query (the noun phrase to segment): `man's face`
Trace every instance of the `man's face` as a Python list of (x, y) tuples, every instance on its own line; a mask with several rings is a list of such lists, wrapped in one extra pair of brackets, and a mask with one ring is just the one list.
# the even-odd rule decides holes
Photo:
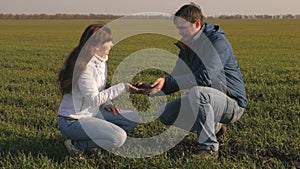
[(175, 21), (176, 28), (178, 29), (178, 33), (182, 36), (182, 41), (185, 42), (190, 42), (196, 34), (197, 34), (201, 27), (200, 26), (200, 22), (199, 20), (194, 23), (191, 23), (187, 21), (184, 19), (180, 18), (176, 18)]

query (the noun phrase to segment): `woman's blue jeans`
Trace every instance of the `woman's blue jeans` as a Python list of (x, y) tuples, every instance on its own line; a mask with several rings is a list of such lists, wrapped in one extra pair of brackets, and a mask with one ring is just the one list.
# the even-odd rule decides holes
[(58, 122), (58, 126), (63, 136), (67, 138), (72, 140), (73, 145), (82, 150), (93, 148), (97, 148), (101, 147), (107, 150), (118, 147), (122, 146), (126, 140), (127, 136), (126, 131), (130, 131), (134, 129), (137, 125), (139, 121), (139, 118), (136, 112), (124, 110), (119, 114), (114, 115), (113, 113), (105, 110), (100, 110), (98, 114), (94, 117), (81, 118), (77, 120), (71, 120), (63, 117), (59, 117)]

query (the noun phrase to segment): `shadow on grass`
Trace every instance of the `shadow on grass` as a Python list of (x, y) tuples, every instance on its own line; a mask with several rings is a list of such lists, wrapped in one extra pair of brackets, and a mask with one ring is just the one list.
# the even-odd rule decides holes
[[(0, 141), (0, 147), (1, 151), (0, 155), (7, 160), (11, 160), (10, 163), (14, 165), (14, 159), (18, 159), (18, 155), (22, 154), (26, 156), (31, 156), (36, 159), (41, 159), (41, 156), (45, 157), (54, 162), (59, 164), (64, 162), (70, 157), (68, 153), (63, 144), (64, 138), (63, 136), (53, 136), (49, 138), (33, 137), (12, 137), (2, 138)], [(282, 152), (278, 152), (273, 150), (266, 150), (265, 153), (261, 152), (252, 152), (246, 148), (238, 144), (237, 141), (231, 140), (221, 139), (220, 142), (221, 144), (219, 152), (220, 157), (219, 161), (222, 163), (222, 159), (226, 159), (226, 161), (235, 161), (242, 160), (244, 156), (251, 160), (259, 166), (264, 165), (271, 166), (275, 166), (280, 162), (287, 167), (299, 167), (299, 157), (295, 154), (286, 154)], [(167, 152), (167, 157), (172, 161), (182, 160), (182, 158), (192, 158), (192, 155), (197, 154), (199, 145), (195, 138), (188, 138), (186, 137), (178, 144)], [(95, 159), (94, 164), (101, 166), (107, 166), (111, 167), (115, 157), (123, 161), (130, 161), (128, 158), (118, 157), (104, 150), (100, 150), (100, 156), (86, 155), (85, 158)], [(135, 160), (131, 160), (133, 165)], [(0, 169), (2, 165), (0, 161)], [(9, 154), (10, 157), (8, 158), (7, 154)], [(226, 141), (225, 143), (222, 141)]]
[(5, 156), (9, 155), (11, 160), (12, 160), (23, 154), (27, 157), (31, 156), (36, 159), (40, 158), (42, 156), (46, 157), (52, 161), (59, 163), (60, 163), (65, 160), (66, 156), (68, 156), (68, 153), (63, 144), (64, 138), (63, 136), (59, 137), (44, 138), (36, 137), (14, 137), (2, 138), (0, 141), (1, 142), (0, 147), (1, 152), (0, 155), (5, 157)]
[(288, 168), (294, 168), (292, 167), (300, 168), (300, 165), (299, 156), (296, 154), (277, 151), (274, 149), (268, 149), (263, 151), (259, 151), (259, 150), (255, 151), (247, 150), (247, 148), (242, 146), (237, 143), (237, 141), (229, 139), (226, 146), (222, 146), (221, 149), (221, 154), (227, 158), (232, 158), (239, 159), (244, 156), (251, 158), (259, 167), (262, 163), (263, 165), (276, 166), (277, 163), (280, 162), (285, 166)]
[[(288, 168), (292, 167), (296, 168), (300, 168), (300, 164), (299, 157), (295, 154), (287, 154), (283, 152), (279, 152), (274, 150), (267, 150), (265, 153), (261, 152), (253, 152), (248, 150), (244, 147), (237, 146), (237, 142), (229, 139), (229, 141), (225, 143), (226, 140), (221, 139), (220, 141), (219, 158), (220, 162), (223, 159), (235, 161), (238, 160), (243, 160), (244, 157), (250, 158), (251, 160), (259, 166), (263, 165), (266, 166), (275, 166), (280, 163)], [(175, 160), (179, 158), (183, 154), (189, 158), (198, 153), (199, 149), (199, 145), (197, 140), (192, 140), (185, 137), (180, 143), (170, 150), (168, 152), (168, 157)]]

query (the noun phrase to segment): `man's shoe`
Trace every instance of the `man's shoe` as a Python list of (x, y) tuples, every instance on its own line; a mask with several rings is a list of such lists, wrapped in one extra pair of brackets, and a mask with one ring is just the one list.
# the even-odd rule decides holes
[(77, 148), (72, 144), (72, 140), (68, 139), (64, 142), (64, 144), (66, 148), (70, 154), (75, 156), (80, 157), (83, 155), (84, 151)]
[(207, 150), (200, 150), (198, 153), (198, 154), (193, 155), (193, 158), (197, 158), (212, 159), (217, 159), (219, 157), (218, 152), (219, 151)]
[(219, 138), (223, 136), (226, 132), (226, 127), (220, 123), (218, 123), (215, 131), (217, 139), (218, 138)]

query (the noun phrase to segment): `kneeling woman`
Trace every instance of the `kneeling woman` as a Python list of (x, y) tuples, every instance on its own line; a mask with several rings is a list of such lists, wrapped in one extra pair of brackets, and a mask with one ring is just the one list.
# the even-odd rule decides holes
[(111, 100), (122, 94), (129, 92), (135, 93), (138, 89), (127, 83), (120, 83), (105, 89), (107, 77), (107, 67), (106, 63), (112, 44), (112, 34), (110, 29), (101, 24), (94, 24), (88, 26), (82, 34), (79, 44), (70, 54), (66, 60), (64, 66), (59, 75), (60, 88), (63, 98), (58, 111), (58, 126), (61, 132), (67, 139), (65, 145), (70, 154), (81, 155), (87, 149), (100, 147), (109, 150), (123, 145), (127, 137), (126, 131), (133, 130), (138, 123), (138, 116), (136, 112), (121, 109), (116, 107), (112, 104)]

